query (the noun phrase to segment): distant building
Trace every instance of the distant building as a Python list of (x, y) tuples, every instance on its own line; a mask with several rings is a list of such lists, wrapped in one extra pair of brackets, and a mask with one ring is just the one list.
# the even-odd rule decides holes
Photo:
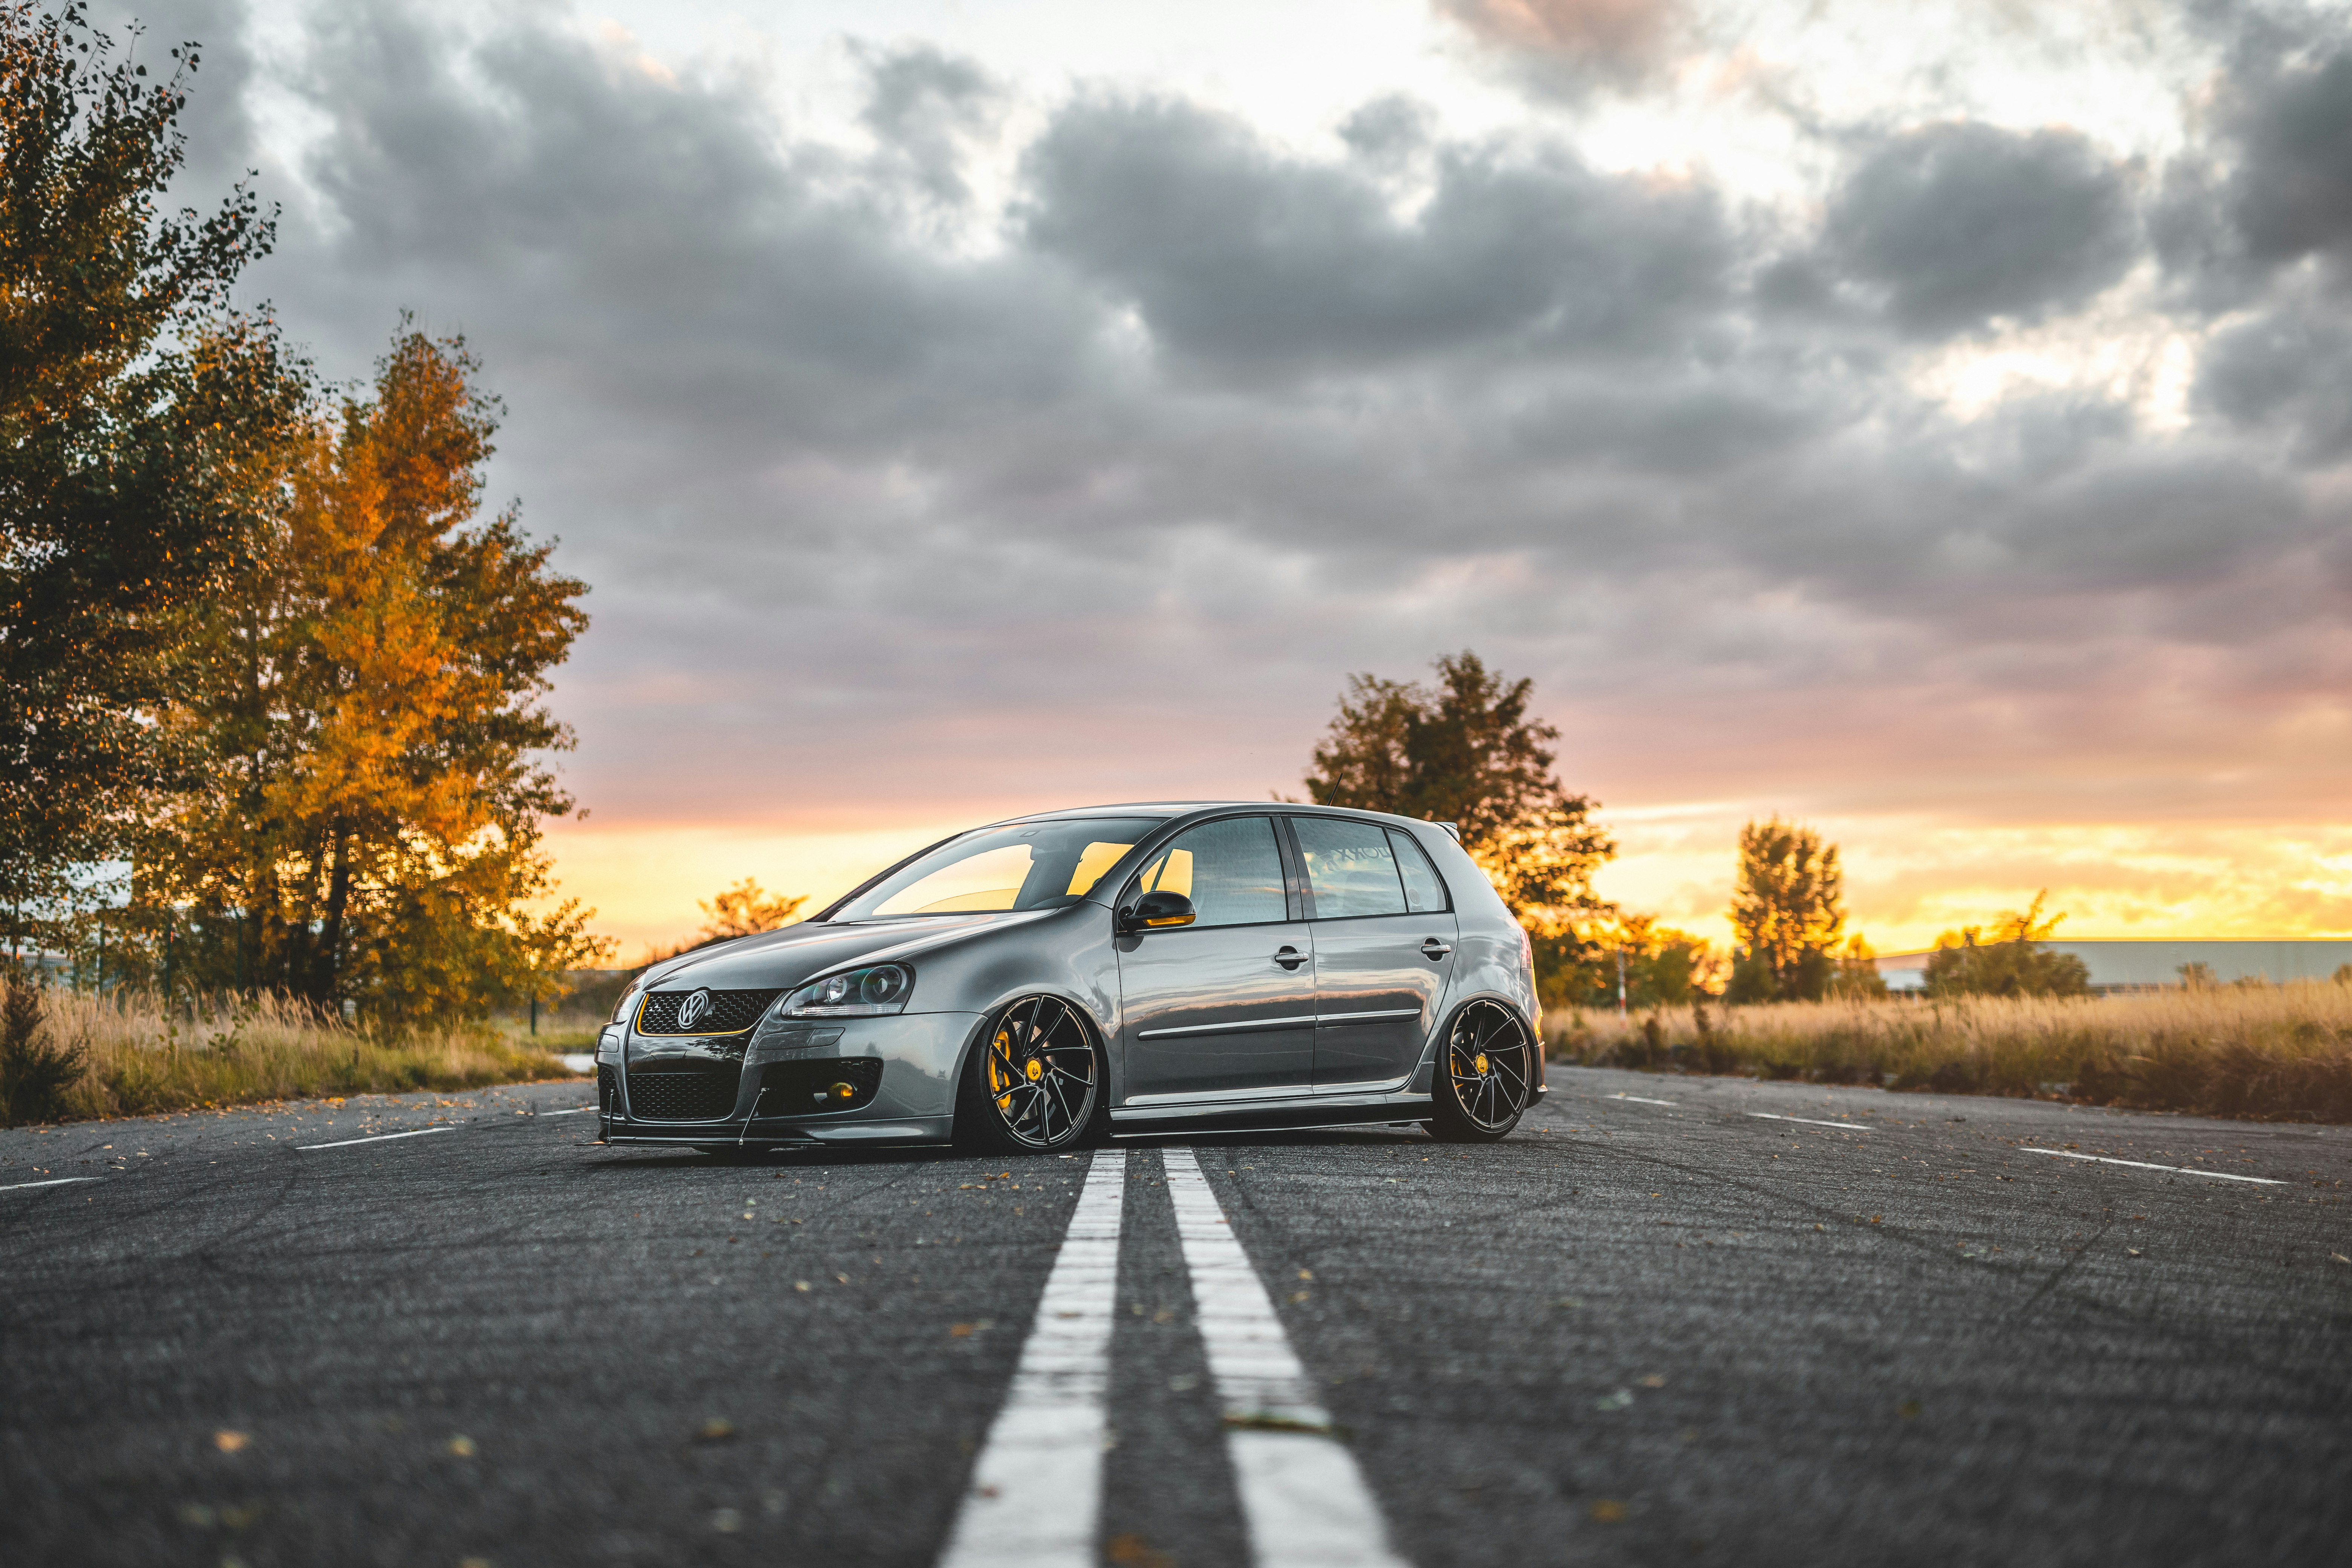
[[(2083, 960), (2094, 991), (2106, 993), (2181, 985), (2183, 966), (2203, 963), (2218, 984), (2247, 979), (2276, 984), (2329, 980), (2340, 966), (2352, 963), (2352, 941), (2052, 941), (2037, 945)], [(1924, 991), (1928, 952), (1881, 955), (1874, 962), (1892, 993)]]

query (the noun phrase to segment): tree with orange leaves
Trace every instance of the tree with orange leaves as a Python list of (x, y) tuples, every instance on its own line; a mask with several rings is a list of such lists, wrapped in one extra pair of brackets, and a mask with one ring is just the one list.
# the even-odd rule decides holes
[(474, 1016), (605, 951), (574, 902), (537, 917), (526, 911), (552, 889), (541, 824), (574, 807), (541, 758), (572, 742), (539, 700), (587, 618), (577, 604), (586, 586), (549, 568), (551, 544), (530, 542), (511, 508), (479, 521), (480, 489), (499, 405), (477, 387), (480, 366), (458, 338), (437, 342), (403, 324), (367, 395), (320, 415), (284, 455), (279, 503), (262, 528), (249, 577), (209, 617), (200, 693), (168, 716), (207, 751), (215, 766), (157, 822), (134, 872), (141, 904), (193, 907), (181, 930), (183, 972), (203, 984), (278, 988), (330, 1009), (353, 1005), (393, 1018)]

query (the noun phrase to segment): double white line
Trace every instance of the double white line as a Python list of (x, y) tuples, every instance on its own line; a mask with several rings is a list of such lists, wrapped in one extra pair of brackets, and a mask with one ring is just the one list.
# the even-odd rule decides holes
[[(992, 1426), (941, 1562), (944, 1568), (1087, 1568), (1097, 1563), (1111, 1335), (1128, 1153), (1117, 1149), (1097, 1153), (1044, 1294), (1005, 1404)], [(1260, 1281), (1190, 1150), (1171, 1147), (1162, 1154), (1181, 1242), (1192, 1280), (1199, 1328), (1224, 1415), (1228, 1451), (1255, 1563), (1263, 1568), (1318, 1564), (1404, 1568), (1387, 1545), (1381, 1516), (1349, 1450), (1339, 1442)]]

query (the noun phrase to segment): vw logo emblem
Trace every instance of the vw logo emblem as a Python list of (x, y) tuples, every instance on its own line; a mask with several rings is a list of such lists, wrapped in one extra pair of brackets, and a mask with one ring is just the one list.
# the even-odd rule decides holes
[(712, 1004), (709, 989), (698, 989), (686, 996), (680, 1004), (677, 1018), (678, 1026), (683, 1031), (690, 1031), (709, 1013)]

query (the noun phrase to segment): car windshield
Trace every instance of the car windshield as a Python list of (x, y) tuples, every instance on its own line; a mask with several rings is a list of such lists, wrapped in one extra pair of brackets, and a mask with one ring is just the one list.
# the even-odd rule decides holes
[(856, 899), (831, 918), (837, 921), (956, 913), (1031, 910), (1062, 907), (1080, 900), (1128, 850), (1157, 824), (1157, 819), (1100, 818), (1021, 824), (973, 832), (953, 840), (908, 864)]

